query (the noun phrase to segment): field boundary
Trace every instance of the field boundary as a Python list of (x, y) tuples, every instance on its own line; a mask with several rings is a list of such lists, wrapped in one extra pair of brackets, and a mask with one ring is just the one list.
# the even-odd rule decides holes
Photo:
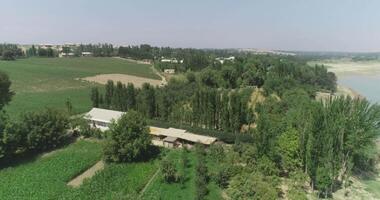
[(90, 168), (88, 169), (83, 173), (71, 180), (67, 185), (72, 187), (76, 188), (81, 186), (84, 180), (92, 177), (99, 171), (103, 170), (105, 165), (104, 160), (103, 162), (102, 160), (98, 162)]
[(160, 168), (158, 168), (154, 175), (153, 175), (141, 191), (139, 196), (141, 199), (146, 190), (151, 184), (156, 177), (159, 173), (160, 172)]

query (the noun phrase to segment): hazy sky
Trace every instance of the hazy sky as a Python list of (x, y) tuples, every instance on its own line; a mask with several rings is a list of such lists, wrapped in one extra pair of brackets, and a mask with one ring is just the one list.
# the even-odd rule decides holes
[(107, 42), (117, 44), (138, 44), (145, 43), (162, 46), (208, 48), (249, 48), (295, 50), (352, 51), (380, 51), (380, 0), (374, 0), (205, 0), (101, 0), (0, 0), (0, 42), (17, 43), (88, 43)]

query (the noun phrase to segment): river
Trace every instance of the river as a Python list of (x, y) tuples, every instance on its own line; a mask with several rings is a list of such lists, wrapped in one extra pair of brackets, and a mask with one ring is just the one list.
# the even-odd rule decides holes
[(344, 59), (340, 60), (319, 61), (315, 63), (319, 64), (323, 64), (328, 67), (328, 70), (334, 72), (337, 76), (339, 85), (350, 88), (361, 95), (367, 98), (370, 102), (375, 103), (380, 103), (380, 60), (367, 61), (359, 62), (354, 62), (348, 59)]

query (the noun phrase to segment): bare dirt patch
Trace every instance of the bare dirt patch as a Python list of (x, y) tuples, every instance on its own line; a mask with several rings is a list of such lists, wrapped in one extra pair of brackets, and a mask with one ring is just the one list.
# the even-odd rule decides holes
[(75, 188), (79, 187), (83, 182), (86, 179), (90, 178), (95, 175), (98, 171), (100, 171), (104, 169), (104, 162), (102, 161), (100, 161), (93, 166), (80, 175), (75, 178), (68, 183), (67, 185)]
[(151, 79), (147, 78), (139, 77), (130, 75), (122, 74), (102, 74), (98, 75), (90, 77), (80, 78), (80, 80), (88, 81), (90, 82), (94, 82), (102, 84), (106, 84), (108, 80), (111, 80), (115, 82), (120, 82), (124, 84), (132, 83), (137, 87), (141, 87), (144, 83), (148, 83), (154, 86), (158, 86), (162, 85), (162, 81), (160, 80)]

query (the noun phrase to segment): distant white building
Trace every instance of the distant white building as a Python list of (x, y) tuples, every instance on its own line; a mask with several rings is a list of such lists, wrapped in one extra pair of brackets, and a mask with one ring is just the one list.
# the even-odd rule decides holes
[(175, 73), (175, 69), (164, 69), (164, 73), (170, 74), (174, 74)]
[[(176, 64), (180, 62), (175, 58), (167, 59), (168, 58), (163, 58), (159, 61), (165, 63), (171, 63)], [(183, 63), (183, 60), (181, 60), (180, 63)]]
[(83, 52), (80, 54), (84, 57), (88, 57), (93, 55), (93, 53), (91, 52)]
[(60, 54), (59, 52), (59, 57), (73, 57), (76, 55), (73, 53), (67, 53), (61, 52)]
[(232, 61), (232, 63), (235, 59), (235, 57), (233, 56), (231, 56), (226, 58), (224, 57), (219, 57), (214, 60), (216, 60), (220, 62), (222, 64), (224, 64), (225, 61)]

